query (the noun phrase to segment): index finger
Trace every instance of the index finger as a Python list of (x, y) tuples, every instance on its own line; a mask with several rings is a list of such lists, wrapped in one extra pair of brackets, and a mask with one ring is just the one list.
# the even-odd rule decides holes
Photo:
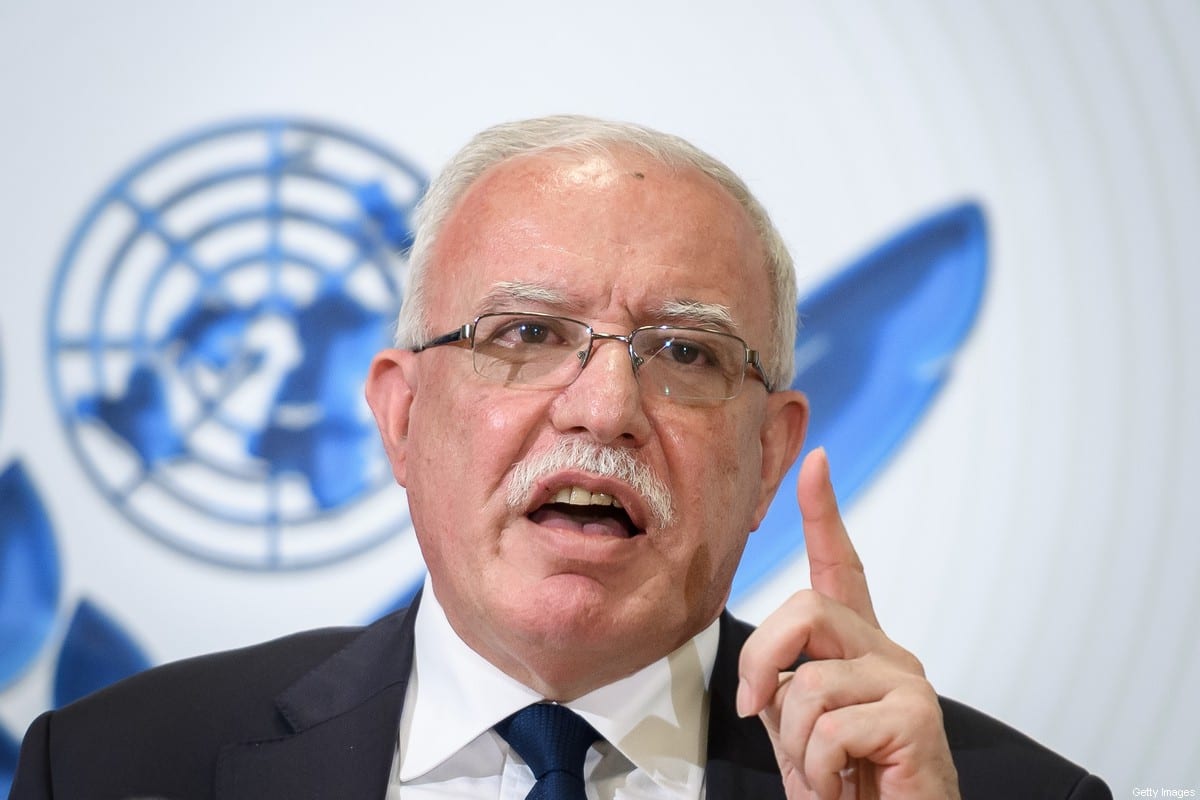
[(851, 541), (839, 511), (831, 480), (828, 459), (823, 447), (818, 447), (809, 453), (802, 464), (797, 483), (797, 500), (801, 511), (806, 550), (809, 558), (811, 586), (814, 590), (849, 607), (877, 628), (879, 624), (874, 612), (862, 563)]

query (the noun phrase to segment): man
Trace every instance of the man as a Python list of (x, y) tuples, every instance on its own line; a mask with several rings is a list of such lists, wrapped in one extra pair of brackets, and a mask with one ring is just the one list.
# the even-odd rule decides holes
[[(448, 166), (423, 201), (396, 348), (376, 356), (366, 391), (397, 481), (404, 487), (430, 577), (416, 606), (363, 630), (323, 631), (153, 670), (36, 721), (25, 742), (12, 797), (583, 797), (616, 798), (798, 798), (1109, 797), (1103, 783), (1001, 724), (936, 695), (917, 660), (881, 633), (862, 570), (838, 513), (823, 451), (814, 451), (801, 470), (798, 493), (814, 588), (795, 594), (755, 632), (722, 613), (742, 550), (802, 446), (808, 413), (804, 395), (790, 390), (796, 295), (792, 262), (766, 214), (730, 170), (681, 140), (641, 128), (570, 116), (503, 125), (477, 136)], [(569, 743), (570, 757), (544, 749), (550, 740)]]

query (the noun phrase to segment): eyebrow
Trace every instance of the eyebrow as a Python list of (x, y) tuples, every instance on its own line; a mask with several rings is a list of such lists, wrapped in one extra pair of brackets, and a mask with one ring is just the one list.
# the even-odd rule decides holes
[(543, 284), (520, 281), (501, 281), (496, 283), (480, 301), (478, 308), (487, 311), (513, 307), (523, 302), (530, 302), (544, 305), (572, 307), (562, 291)]
[(665, 324), (683, 324), (715, 327), (730, 332), (735, 332), (737, 327), (728, 307), (723, 305), (687, 299), (683, 300), (669, 300), (661, 304), (657, 310), (656, 317), (662, 319)]
[[(576, 313), (579, 308), (578, 303), (571, 301), (563, 291), (545, 284), (522, 281), (498, 281), (481, 300), (478, 307), (481, 313), (515, 308), (524, 303), (533, 303), (562, 308)], [(691, 299), (666, 300), (651, 312), (658, 324), (696, 326), (707, 326), (730, 332), (737, 332), (737, 326), (728, 307), (721, 304), (704, 302)]]

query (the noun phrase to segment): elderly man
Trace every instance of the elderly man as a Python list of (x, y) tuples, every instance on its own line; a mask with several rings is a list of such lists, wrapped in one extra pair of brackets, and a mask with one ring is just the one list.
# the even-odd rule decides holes
[(797, 488), (813, 580), (754, 631), (723, 611), (743, 548), (802, 446), (807, 418), (806, 398), (791, 386), (796, 293), (792, 262), (766, 213), (729, 169), (682, 140), (641, 127), (558, 116), (499, 126), (478, 135), (447, 167), (423, 200), (397, 347), (376, 356), (366, 391), (398, 484), (404, 486), (430, 578), (414, 607), (361, 630), (321, 631), (155, 669), (36, 721), (27, 736), (12, 797), (679, 798), (1076, 798), (1110, 797), (1103, 783), (1009, 728), (934, 693), (918, 661), (879, 630), (861, 567), (838, 514), (823, 452), (815, 450), (803, 466)]

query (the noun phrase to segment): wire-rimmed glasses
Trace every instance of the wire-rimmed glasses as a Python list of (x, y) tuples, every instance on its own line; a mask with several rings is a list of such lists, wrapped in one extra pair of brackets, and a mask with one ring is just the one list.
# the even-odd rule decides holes
[(571, 318), (534, 312), (486, 313), (448, 333), (412, 348), (413, 353), (439, 346), (452, 345), (471, 349), (475, 373), (505, 386), (560, 388), (571, 384), (585, 368), (597, 340), (615, 340), (626, 344), (635, 375), (643, 389), (675, 400), (694, 401), (716, 401), (732, 399), (739, 393), (749, 366), (771, 392), (772, 386), (763, 369), (759, 353), (733, 334), (700, 328), (668, 326), (642, 326), (625, 335), (598, 333), (589, 324)]

